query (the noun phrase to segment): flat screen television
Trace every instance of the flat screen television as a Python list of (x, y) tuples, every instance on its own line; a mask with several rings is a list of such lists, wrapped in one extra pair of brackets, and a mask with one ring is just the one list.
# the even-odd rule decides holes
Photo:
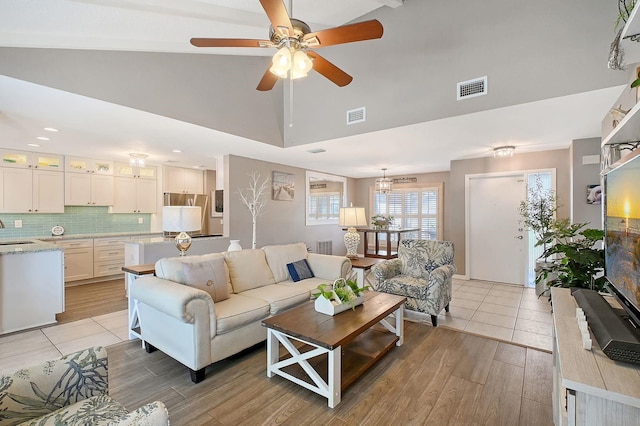
[(636, 326), (640, 325), (640, 148), (635, 150), (613, 165), (610, 171), (604, 175), (604, 190), (605, 240), (605, 273), (609, 290), (623, 306)]

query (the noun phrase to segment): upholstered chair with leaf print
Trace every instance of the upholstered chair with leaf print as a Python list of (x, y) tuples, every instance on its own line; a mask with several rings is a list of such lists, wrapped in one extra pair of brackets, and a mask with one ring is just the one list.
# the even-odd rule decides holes
[(107, 353), (104, 347), (91, 347), (36, 366), (21, 369), (9, 375), (0, 375), (0, 425), (67, 426), (78, 425), (169, 425), (168, 412), (161, 401), (152, 402), (130, 413), (123, 406), (108, 395), (108, 370)]
[(372, 274), (374, 278), (373, 289), (377, 291), (404, 296), (407, 298), (405, 308), (430, 315), (433, 326), (437, 326), (437, 317), (444, 308), (448, 313), (452, 290), (452, 278), (456, 270), (454, 263), (454, 246), (452, 242), (446, 241), (408, 239), (400, 241), (398, 249), (398, 258), (384, 261), (372, 266)]

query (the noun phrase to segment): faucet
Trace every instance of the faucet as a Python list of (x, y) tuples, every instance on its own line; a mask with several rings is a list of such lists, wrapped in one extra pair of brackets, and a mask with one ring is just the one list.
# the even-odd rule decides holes
[(5, 226), (3, 222), (2, 221), (1, 219), (0, 221), (0, 229), (6, 228), (5, 227)]

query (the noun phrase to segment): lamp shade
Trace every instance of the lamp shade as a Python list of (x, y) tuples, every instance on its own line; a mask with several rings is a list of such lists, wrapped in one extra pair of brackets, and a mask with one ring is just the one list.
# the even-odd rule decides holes
[(340, 208), (339, 215), (339, 225), (341, 226), (352, 227), (367, 226), (367, 222), (365, 213), (365, 209), (361, 207), (346, 207)]
[(162, 211), (163, 217), (163, 231), (170, 232), (189, 232), (199, 230), (201, 229), (201, 207), (197, 206), (164, 206)]

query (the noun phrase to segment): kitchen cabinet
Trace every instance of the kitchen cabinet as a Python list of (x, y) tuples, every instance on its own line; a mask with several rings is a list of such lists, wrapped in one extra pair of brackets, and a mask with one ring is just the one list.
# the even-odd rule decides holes
[(114, 171), (114, 164), (112, 161), (92, 159), (88, 158), (67, 156), (65, 159), (65, 205), (89, 206), (109, 206), (113, 205), (114, 199), (113, 175)]
[(10, 167), (0, 167), (0, 213), (64, 213), (64, 176), (62, 172), (43, 169)]
[(202, 170), (189, 169), (174, 167), (164, 167), (163, 192), (197, 194), (204, 194), (204, 174)]
[(69, 205), (84, 206), (88, 205), (95, 206), (109, 206), (114, 204), (114, 177), (106, 174), (85, 174), (73, 172), (65, 172), (65, 177), (64, 204)]
[(126, 177), (116, 176), (114, 179), (114, 196), (113, 213), (156, 213), (157, 209), (157, 181), (155, 180), (133, 177)]
[(93, 276), (96, 278), (122, 274), (122, 268), (124, 265), (124, 248), (125, 242), (128, 238), (117, 237), (115, 238), (97, 238), (93, 240), (93, 244), (94, 256), (93, 254), (94, 263)]
[(154, 166), (132, 166), (126, 163), (115, 163), (115, 176), (138, 178), (143, 179), (148, 179), (157, 180), (157, 168)]
[(5, 167), (52, 170), (63, 171), (64, 169), (64, 163), (62, 155), (49, 154), (5, 149), (0, 149), (0, 166)]
[(71, 240), (60, 240), (55, 242), (55, 244), (64, 248), (64, 279), (65, 283), (81, 280), (93, 278), (94, 258), (93, 239), (73, 239)]
[(81, 157), (65, 156), (65, 171), (72, 173), (84, 173), (93, 174), (114, 175), (114, 161), (102, 160)]

